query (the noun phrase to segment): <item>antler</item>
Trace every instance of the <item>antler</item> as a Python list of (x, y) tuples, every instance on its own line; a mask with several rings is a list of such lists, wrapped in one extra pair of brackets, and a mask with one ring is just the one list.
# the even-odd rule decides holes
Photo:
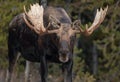
[[(25, 13), (23, 15), (24, 20), (27, 25), (33, 30), (37, 33), (38, 33), (38, 34), (46, 31), (46, 30), (43, 25), (43, 12), (44, 10), (42, 6), (40, 6), (37, 2), (36, 4), (30, 5), (30, 9), (31, 8), (27, 14), (27, 12), (25, 6), (24, 7), (24, 11)], [(26, 19), (26, 17), (27, 17), (27, 18)], [(32, 23), (29, 23), (30, 22)], [(32, 25), (31, 26), (31, 24), (32, 24)]]
[[(107, 9), (108, 11), (108, 6), (103, 10), (101, 7), (99, 12), (98, 8), (97, 11), (94, 21), (90, 27), (88, 29), (88, 25), (86, 23), (86, 27), (84, 31), (82, 28), (79, 28), (79, 33), (82, 33), (87, 36), (91, 35), (95, 29), (97, 29), (99, 26), (103, 21), (106, 15)], [(78, 32), (77, 30), (76, 32)]]
[[(42, 6), (40, 6), (37, 2), (36, 4), (30, 5), (30, 9), (31, 8), (27, 14), (27, 12), (25, 6), (24, 7), (24, 12), (26, 13), (23, 14), (23, 18), (25, 22), (28, 26), (29, 28), (33, 30), (38, 34), (43, 34), (52, 33), (56, 33), (60, 30), (54, 29), (56, 30), (46, 30), (48, 29), (44, 28), (43, 21), (43, 16), (44, 10)], [(50, 25), (49, 23), (48, 26)]]

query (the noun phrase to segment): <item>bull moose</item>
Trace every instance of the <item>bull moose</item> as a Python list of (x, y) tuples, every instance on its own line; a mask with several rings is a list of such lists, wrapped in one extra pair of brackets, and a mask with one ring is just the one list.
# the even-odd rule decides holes
[(45, 8), (44, 8), (40, 5), (37, 2), (36, 4), (30, 5), (30, 9), (27, 13), (27, 11), (24, 5), (24, 13), (22, 13), (14, 17), (14, 19), (10, 22), (9, 27), (8, 46), (9, 66), (8, 72), (9, 72), (8, 78), (8, 82), (11, 82), (13, 71), (15, 64), (18, 58), (18, 52), (21, 53), (21, 54), (26, 60), (34, 62), (40, 62), (41, 78), (41, 82), (47, 82), (47, 77), (48, 69), (47, 64), (48, 62), (61, 63), (64, 77), (64, 82), (72, 82), (72, 76), (73, 56), (73, 51), (74, 45), (76, 38), (76, 34), (82, 34), (86, 36), (87, 36), (91, 35), (93, 31), (99, 27), (99, 26), (103, 21), (106, 15), (106, 14), (108, 7), (107, 7), (104, 9), (97, 10), (97, 12), (94, 20), (91, 26), (88, 28), (87, 24), (86, 27), (86, 29), (84, 31), (81, 27), (80, 29), (79, 20), (77, 20), (74, 22), (71, 21), (71, 19), (63, 8), (57, 7), (53, 7), (49, 6)]

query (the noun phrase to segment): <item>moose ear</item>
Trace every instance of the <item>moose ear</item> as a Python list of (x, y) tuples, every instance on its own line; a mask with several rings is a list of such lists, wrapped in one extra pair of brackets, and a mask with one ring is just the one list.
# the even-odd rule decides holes
[(79, 20), (75, 20), (72, 24), (72, 28), (75, 30), (79, 28), (81, 24), (81, 21)]
[(55, 28), (59, 28), (61, 24), (59, 20), (51, 15), (49, 17), (49, 21), (50, 25), (51, 25)]

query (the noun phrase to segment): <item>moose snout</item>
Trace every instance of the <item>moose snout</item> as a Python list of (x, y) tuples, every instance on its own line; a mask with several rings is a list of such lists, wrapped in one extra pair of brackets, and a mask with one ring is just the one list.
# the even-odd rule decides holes
[(61, 49), (59, 52), (59, 60), (64, 63), (68, 61), (69, 59), (69, 50), (67, 49)]

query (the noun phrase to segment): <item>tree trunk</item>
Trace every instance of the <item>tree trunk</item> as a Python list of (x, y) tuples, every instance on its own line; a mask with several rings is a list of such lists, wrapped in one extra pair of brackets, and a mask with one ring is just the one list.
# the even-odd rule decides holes
[(47, 0), (39, 0), (39, 4), (40, 4), (45, 8), (47, 5)]
[(93, 44), (93, 56), (92, 54), (93, 58), (93, 74), (96, 75), (97, 74), (98, 62), (98, 56), (95, 44)]

